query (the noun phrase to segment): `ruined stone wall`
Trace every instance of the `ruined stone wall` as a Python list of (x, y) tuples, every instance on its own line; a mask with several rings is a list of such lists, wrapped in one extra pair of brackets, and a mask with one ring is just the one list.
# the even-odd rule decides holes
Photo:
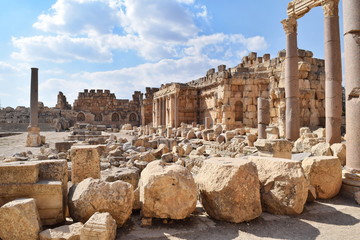
[(80, 92), (77, 99), (74, 102), (73, 106), (73, 110), (77, 112), (76, 121), (81, 122), (85, 122), (93, 124), (103, 124), (118, 125), (122, 124), (129, 123), (133, 125), (140, 125), (140, 112), (141, 92), (135, 92), (132, 101), (125, 99), (116, 99), (115, 94), (111, 93), (110, 94), (110, 90), (89, 90), (85, 89), (84, 92)]
[[(15, 108), (8, 107), (0, 110), (0, 131), (26, 131), (29, 125), (30, 121), (30, 108), (19, 106)], [(59, 110), (46, 107), (39, 101), (39, 125), (43, 131), (50, 131), (54, 130), (53, 123), (53, 119), (59, 118)]]
[(160, 90), (158, 89), (160, 88), (152, 88), (148, 87), (146, 88), (145, 97), (141, 103), (141, 125), (148, 125), (152, 123), (153, 107), (153, 101), (154, 93)]
[[(241, 63), (234, 68), (226, 69), (226, 65), (219, 65), (217, 73), (214, 69), (210, 69), (204, 77), (181, 85), (181, 89), (177, 90), (171, 90), (176, 84), (164, 85), (156, 94), (154, 100), (164, 99), (175, 97), (179, 103), (178, 108), (170, 104), (166, 111), (174, 112), (179, 115), (176, 127), (182, 122), (189, 123), (195, 120), (203, 125), (205, 117), (210, 117), (212, 124), (222, 124), (228, 129), (232, 129), (244, 126), (257, 127), (257, 98), (260, 96), (269, 100), (270, 104), (271, 125), (279, 126), (280, 130), (280, 135), (284, 136), (285, 106), (284, 75), (285, 59), (285, 51), (280, 51), (276, 58), (271, 59), (269, 54), (266, 54), (262, 57), (258, 57), (256, 53), (251, 53), (243, 58)], [(301, 126), (308, 126), (313, 127), (320, 126), (324, 126), (324, 83), (325, 77), (324, 64), (324, 60), (313, 58), (312, 52), (303, 50), (299, 50), (299, 67), (300, 95)], [(153, 116), (161, 119), (153, 122), (155, 126), (163, 125), (172, 126), (172, 122), (167, 120), (167, 114), (163, 114), (164, 109), (161, 104), (161, 100), (159, 104), (162, 106), (153, 109)]]
[(70, 110), (72, 109), (71, 105), (67, 102), (66, 96), (60, 91), (57, 98), (57, 103), (55, 107), (56, 108), (63, 110)]
[[(79, 97), (75, 100), (73, 109), (71, 109), (71, 105), (67, 103), (66, 98), (61, 91), (60, 93), (59, 91), (57, 105), (53, 108), (46, 107), (39, 101), (39, 123), (42, 131), (64, 130), (71, 126), (76, 122), (84, 122), (99, 125), (105, 125), (115, 127), (119, 127), (124, 124), (129, 123), (136, 126), (140, 124), (140, 104), (142, 101), (142, 94), (139, 90), (135, 92), (131, 101), (124, 99), (116, 99), (115, 95), (108, 90), (102, 91), (104, 90), (86, 90), (83, 92), (79, 93)], [(30, 120), (30, 109), (25, 107), (20, 106), (15, 109), (8, 107), (0, 110), (0, 131), (26, 131), (28, 125)]]

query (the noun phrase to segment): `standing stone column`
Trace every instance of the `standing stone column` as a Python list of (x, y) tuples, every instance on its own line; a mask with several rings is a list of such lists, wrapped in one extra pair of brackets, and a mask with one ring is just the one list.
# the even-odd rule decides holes
[(289, 18), (282, 21), (283, 26), (286, 33), (286, 48), (285, 71), (285, 87), (286, 109), (286, 124), (285, 128), (286, 134), (286, 138), (293, 141), (297, 140), (299, 137), (300, 122), (299, 95), (298, 65), (297, 33), (297, 22), (294, 16)]
[(210, 121), (210, 117), (205, 117), (205, 129), (210, 129), (210, 125), (211, 125)]
[(354, 170), (360, 172), (360, 69), (359, 65), (360, 61), (360, 0), (343, 0), (344, 31), (344, 44), (345, 66), (346, 92), (346, 165), (347, 170)]
[(340, 38), (339, 25), (338, 6), (339, 0), (323, 0), (322, 4), (324, 12), (324, 23), (325, 59), (325, 106), (326, 128), (326, 141), (331, 144), (341, 142), (341, 125), (342, 103), (342, 76), (341, 59)]
[(38, 68), (31, 68), (31, 77), (30, 98), (30, 125), (28, 126), (28, 130), (27, 141), (26, 146), (31, 147), (37, 147), (41, 145), (41, 142), (40, 129), (38, 125)]
[(257, 100), (258, 112), (258, 139), (266, 139), (266, 127), (270, 122), (269, 106), (269, 102), (267, 99), (259, 97)]

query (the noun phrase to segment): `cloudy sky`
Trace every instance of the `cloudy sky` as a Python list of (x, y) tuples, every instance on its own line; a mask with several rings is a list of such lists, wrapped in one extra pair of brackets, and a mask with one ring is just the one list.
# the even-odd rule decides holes
[[(60, 90), (66, 95), (71, 105), (78, 93), (84, 89), (109, 89), (116, 94), (116, 98), (130, 98), (134, 90), (144, 91), (146, 86), (157, 87), (166, 82), (187, 82), (203, 76), (208, 69), (223, 64), (232, 67), (238, 64), (242, 57), (253, 51), (261, 55), (268, 53), (275, 57), (278, 51), (285, 48), (285, 35), (280, 21), (286, 17), (287, 0), (107, 0), (14, 0), (8, 1), (2, 0), (0, 4), (1, 13), (0, 18), (0, 103), (1, 107), (29, 106), (30, 67), (39, 67), (39, 100), (51, 108), (56, 104), (57, 94)], [(323, 14), (321, 8), (316, 8), (299, 21), (298, 47), (314, 51), (315, 57), (323, 58)]]

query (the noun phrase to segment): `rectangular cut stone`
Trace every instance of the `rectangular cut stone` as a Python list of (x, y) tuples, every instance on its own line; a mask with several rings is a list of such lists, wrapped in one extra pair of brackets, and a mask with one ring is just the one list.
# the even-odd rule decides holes
[(68, 185), (68, 170), (67, 161), (65, 160), (45, 160), (41, 161), (33, 161), (39, 164), (39, 178), (42, 180), (60, 181), (62, 186), (63, 198), (63, 209), (66, 209), (67, 205)]
[(72, 170), (71, 177), (73, 183), (76, 184), (89, 177), (96, 178), (100, 178), (100, 161), (99, 146), (93, 145), (95, 146), (73, 146), (70, 151), (71, 151)]
[(63, 142), (57, 142), (55, 143), (55, 147), (58, 152), (67, 152), (72, 146), (75, 142), (76, 141), (65, 141)]
[(65, 219), (65, 210), (63, 207), (63, 196), (62, 183), (59, 181), (52, 181), (42, 180), (35, 184), (28, 183), (16, 184), (0, 184), (0, 206), (6, 203), (14, 200), (18, 198), (34, 198), (38, 209), (41, 220), (44, 225), (50, 225), (63, 222)]
[(30, 162), (12, 162), (10, 163), (5, 163), (0, 165), (0, 184), (17, 183), (36, 183), (38, 180), (39, 171), (39, 167), (36, 163)]
[(292, 153), (293, 143), (285, 139), (276, 139), (272, 140), (266, 139), (258, 139), (254, 144), (254, 145), (258, 150), (258, 155), (263, 157), (267, 157), (282, 158), (291, 159)]

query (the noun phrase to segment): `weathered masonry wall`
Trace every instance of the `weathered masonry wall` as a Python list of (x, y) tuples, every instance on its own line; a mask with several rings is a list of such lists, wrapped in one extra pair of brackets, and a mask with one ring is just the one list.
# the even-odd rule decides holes
[[(231, 129), (243, 126), (256, 127), (257, 123), (257, 98), (260, 96), (269, 100), (270, 108), (271, 124), (280, 127), (280, 133), (284, 135), (285, 105), (284, 76), (285, 58), (285, 51), (280, 51), (276, 58), (270, 60), (270, 55), (266, 54), (262, 57), (258, 57), (256, 53), (251, 53), (243, 59), (241, 63), (235, 67), (227, 69), (225, 65), (220, 65), (217, 72), (211, 68), (204, 77), (184, 84), (175, 83), (163, 85), (154, 95), (153, 112), (154, 126), (164, 125), (169, 126), (179, 126), (181, 122), (189, 123), (196, 122), (203, 124), (205, 117), (209, 117), (212, 124), (222, 124)], [(324, 126), (325, 111), (324, 106), (324, 87), (325, 73), (323, 60), (314, 58), (312, 52), (298, 49), (300, 94), (300, 120), (301, 126)]]

